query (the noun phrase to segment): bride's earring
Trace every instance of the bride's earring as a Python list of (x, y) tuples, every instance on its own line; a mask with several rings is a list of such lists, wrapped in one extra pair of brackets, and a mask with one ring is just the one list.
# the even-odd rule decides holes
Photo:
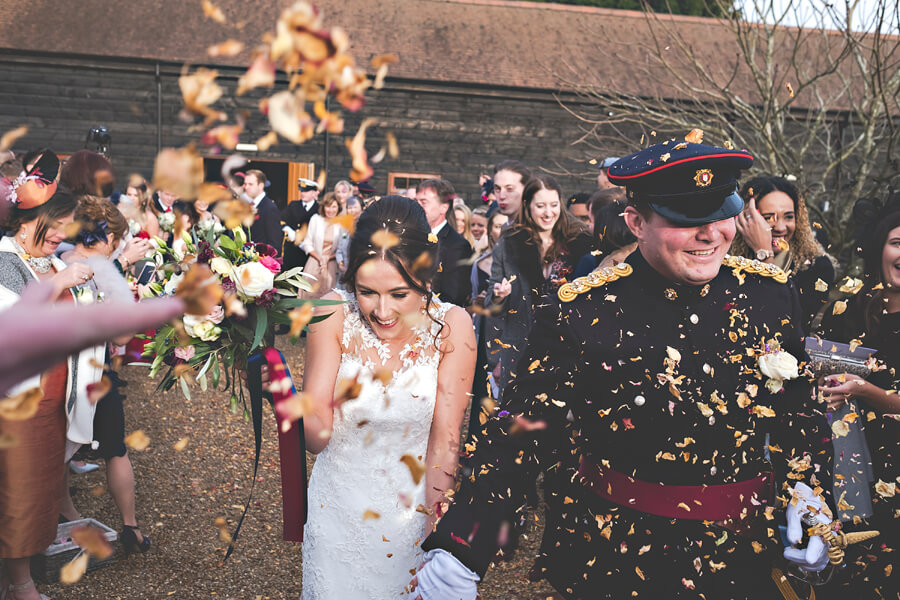
[(24, 241), (27, 239), (27, 235), (26, 232), (23, 231), (20, 236), (22, 241)]

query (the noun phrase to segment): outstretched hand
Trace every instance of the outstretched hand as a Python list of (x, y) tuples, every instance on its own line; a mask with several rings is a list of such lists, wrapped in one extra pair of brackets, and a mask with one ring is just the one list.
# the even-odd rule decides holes
[(178, 298), (158, 298), (139, 303), (127, 302), (108, 302), (85, 305), (55, 303), (58, 290), (51, 283), (32, 283), (26, 287), (17, 303), (0, 312), (0, 394), (5, 394), (16, 384), (59, 363), (67, 357), (81, 350), (127, 334), (133, 334), (158, 325), (183, 313), (185, 304)]

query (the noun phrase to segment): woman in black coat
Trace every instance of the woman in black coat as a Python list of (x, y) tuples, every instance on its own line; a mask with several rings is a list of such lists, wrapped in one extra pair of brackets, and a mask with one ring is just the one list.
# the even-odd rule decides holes
[[(894, 597), (898, 588), (897, 573), (891, 574), (900, 544), (900, 494), (896, 493), (900, 465), (897, 460), (900, 441), (900, 424), (894, 415), (900, 414), (900, 253), (900, 197), (883, 209), (871, 211), (865, 223), (859, 223), (859, 240), (865, 267), (862, 289), (846, 302), (846, 310), (826, 310), (819, 332), (827, 341), (850, 343), (855, 340), (863, 346), (875, 349), (876, 366), (865, 379), (849, 372), (825, 376), (820, 393), (829, 410), (835, 437), (835, 473), (844, 473), (843, 478), (835, 478), (834, 496), (844, 531), (879, 530), (881, 535), (869, 541), (848, 547), (845, 562), (849, 566), (820, 594), (825, 600), (847, 597), (852, 594), (862, 598)], [(848, 439), (834, 424), (842, 420), (864, 430), (864, 448), (838, 452), (837, 443)], [(850, 492), (861, 483), (868, 484), (868, 492), (854, 497)], [(867, 200), (863, 200), (855, 208), (856, 217)], [(841, 415), (857, 415), (854, 420)]]
[(544, 294), (554, 293), (562, 283), (571, 280), (579, 258), (591, 250), (591, 237), (585, 225), (567, 213), (561, 200), (562, 196), (559, 184), (550, 175), (538, 175), (525, 184), (517, 223), (507, 228), (493, 251), (493, 262), (485, 302), (486, 306), (493, 306), (499, 317), (491, 319), (487, 333), (489, 360), (489, 367), (493, 368), (499, 363), (500, 369), (495, 378), (501, 392), (515, 370), (515, 361), (531, 328), (533, 306)]
[(811, 321), (828, 300), (828, 293), (835, 279), (834, 261), (816, 239), (810, 223), (805, 203), (793, 183), (782, 177), (760, 176), (746, 182), (740, 192), (746, 204), (746, 209), (735, 218), (739, 236), (735, 237), (731, 253), (775, 264), (788, 273), (797, 289), (805, 319), (803, 326), (804, 333), (809, 333)]

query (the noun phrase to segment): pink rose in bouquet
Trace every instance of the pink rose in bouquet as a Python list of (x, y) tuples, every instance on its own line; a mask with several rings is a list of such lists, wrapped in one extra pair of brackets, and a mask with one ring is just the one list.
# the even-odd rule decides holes
[(225, 314), (224, 309), (222, 305), (216, 305), (205, 318), (215, 324), (220, 324), (224, 320)]
[(273, 273), (278, 274), (281, 270), (281, 265), (278, 260), (272, 257), (268, 256), (260, 256), (259, 263), (268, 269)]
[(194, 345), (188, 345), (190, 346), (176, 347), (174, 353), (177, 358), (187, 361), (194, 357), (196, 350)]

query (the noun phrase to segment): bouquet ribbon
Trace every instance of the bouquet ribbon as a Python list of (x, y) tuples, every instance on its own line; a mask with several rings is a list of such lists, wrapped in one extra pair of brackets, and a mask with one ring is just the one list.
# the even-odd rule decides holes
[[(303, 529), (307, 515), (306, 489), (307, 473), (305, 455), (305, 444), (302, 419), (286, 423), (278, 410), (278, 404), (292, 397), (296, 392), (283, 354), (274, 348), (267, 348), (247, 359), (247, 384), (250, 400), (255, 442), (255, 457), (250, 496), (233, 534), (231, 543), (225, 556), (225, 561), (231, 555), (245, 516), (248, 510), (257, 478), (262, 439), (262, 404), (264, 396), (274, 406), (278, 429), (283, 511), (283, 537), (284, 541), (301, 542), (303, 538)], [(270, 391), (263, 391), (261, 370), (264, 363), (268, 367)]]

